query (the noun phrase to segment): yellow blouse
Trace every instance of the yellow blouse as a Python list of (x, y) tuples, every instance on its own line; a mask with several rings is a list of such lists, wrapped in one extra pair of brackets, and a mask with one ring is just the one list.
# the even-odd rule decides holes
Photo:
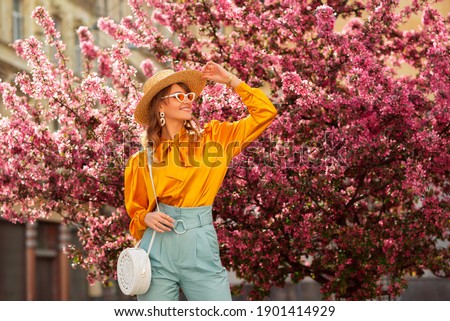
[[(199, 141), (193, 141), (184, 129), (172, 140), (165, 140), (158, 146), (154, 156), (158, 161), (153, 163), (152, 170), (157, 195), (159, 202), (178, 207), (192, 207), (212, 205), (215, 198), (221, 186), (231, 160), (266, 129), (278, 113), (268, 98), (260, 89), (252, 88), (242, 82), (235, 90), (247, 107), (250, 115), (238, 121), (232, 122), (220, 122), (214, 119), (205, 125), (202, 137)], [(136, 239), (140, 239), (147, 227), (144, 221), (145, 215), (155, 209), (156, 203), (147, 165), (147, 155), (146, 151), (140, 151), (130, 158), (125, 169), (124, 180), (125, 205), (131, 220), (129, 230)]]

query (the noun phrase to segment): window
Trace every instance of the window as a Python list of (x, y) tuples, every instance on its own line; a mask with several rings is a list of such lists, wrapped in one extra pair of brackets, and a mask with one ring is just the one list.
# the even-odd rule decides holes
[(98, 17), (109, 17), (115, 20), (116, 21), (118, 21), (122, 19), (126, 13), (127, 3), (127, 1), (123, 0), (98, 0), (96, 4), (96, 13)]
[(38, 231), (37, 236), (36, 261), (36, 296), (35, 300), (57, 300), (59, 296), (60, 268), (58, 264), (58, 250), (59, 224), (43, 221), (39, 221), (37, 228)]
[(74, 65), (74, 71), (76, 75), (81, 75), (82, 69), (82, 55), (81, 51), (79, 38), (77, 33), (75, 30), (75, 44), (74, 49), (75, 51), (74, 56), (75, 54)]
[(22, 5), (22, 1), (20, 0), (14, 0), (13, 3), (13, 13), (12, 11), (13, 19), (13, 29), (12, 27), (13, 33), (13, 41), (24, 38), (23, 27), (23, 22)]
[[(61, 18), (58, 16), (53, 16), (52, 18), (54, 22), (55, 25), (55, 29), (61, 33), (61, 41), (63, 38), (62, 39), (61, 24)], [(52, 63), (57, 63), (57, 59), (56, 56), (57, 52), (55, 47), (53, 46), (51, 46), (49, 52), (50, 56), (49, 58)]]
[(59, 119), (53, 119), (51, 123), (52, 130), (56, 132), (57, 131), (61, 128), (61, 123), (60, 125)]
[(98, 17), (108, 16), (109, 15), (108, 4), (108, 0), (101, 0), (96, 2), (96, 13)]
[(0, 270), (0, 301), (8, 300), (17, 301), (26, 300), (26, 290), (25, 277), (26, 273), (25, 268), (26, 264), (25, 255), (25, 226), (22, 224), (13, 224), (0, 218), (0, 255), (1, 259)]

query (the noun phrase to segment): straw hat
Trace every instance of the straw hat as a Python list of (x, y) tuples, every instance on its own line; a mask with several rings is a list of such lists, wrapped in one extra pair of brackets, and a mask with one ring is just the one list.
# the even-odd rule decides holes
[(176, 83), (183, 83), (188, 86), (190, 90), (196, 94), (197, 98), (201, 93), (206, 84), (206, 79), (201, 78), (203, 74), (199, 71), (195, 70), (186, 70), (177, 72), (167, 69), (158, 72), (148, 79), (143, 86), (143, 96), (137, 105), (134, 113), (134, 117), (137, 122), (144, 126), (148, 125), (150, 114), (150, 102), (157, 93), (166, 87)]

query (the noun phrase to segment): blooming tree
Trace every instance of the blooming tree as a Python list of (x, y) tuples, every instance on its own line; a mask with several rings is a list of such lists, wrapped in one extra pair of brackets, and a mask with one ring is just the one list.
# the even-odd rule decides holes
[[(426, 268), (441, 277), (449, 277), (449, 194), (450, 149), (449, 138), (450, 56), (449, 17), (443, 17), (424, 1), (413, 0), (411, 5), (400, 9), (396, 0), (370, 0), (365, 3), (331, 0), (325, 6), (319, 1), (245, 1), (235, 0), (173, 1), (129, 0), (133, 15), (117, 22), (105, 17), (98, 21), (99, 28), (117, 41), (113, 48), (96, 48), (88, 28), (79, 28), (79, 35), (85, 66), (82, 76), (76, 76), (67, 66), (63, 43), (44, 9), (37, 8), (33, 16), (45, 31), (47, 44), (56, 48), (56, 64), (45, 56), (42, 43), (32, 37), (15, 44), (16, 52), (28, 62), (32, 73), (18, 73), (16, 82), (23, 96), (10, 84), (0, 83), (4, 104), (12, 113), (10, 118), (2, 118), (0, 143), (4, 152), (1, 176), (2, 216), (12, 221), (31, 221), (54, 212), (60, 213), (64, 222), (77, 225), (82, 249), (69, 248), (73, 261), (89, 271), (89, 278), (106, 282), (115, 276), (115, 264), (118, 252), (132, 242), (127, 233), (128, 218), (123, 207), (122, 182), (126, 159), (136, 151), (139, 131), (132, 119), (133, 107), (141, 95), (135, 79), (136, 70), (127, 64), (129, 44), (149, 50), (154, 59), (174, 69), (197, 68), (210, 59), (220, 63), (252, 86), (265, 86), (278, 110), (278, 117), (264, 134), (233, 161), (214, 208), (223, 264), (253, 286), (250, 297), (258, 300), (268, 296), (273, 286), (282, 286), (289, 280), (296, 283), (309, 276), (320, 283), (324, 299), (373, 299), (385, 294), (397, 296), (404, 290), (408, 274), (422, 275)], [(228, 120), (243, 117), (246, 113), (237, 96), (222, 85), (207, 86), (195, 109), (202, 123), (212, 119)], [(412, 14), (423, 15), (421, 30), (401, 31), (401, 27)], [(348, 18), (348, 22), (342, 32), (333, 31), (336, 17)], [(148, 77), (156, 70), (148, 59), (140, 67)], [(407, 63), (415, 71), (414, 75), (402, 76), (398, 68)], [(106, 204), (116, 209), (111, 215), (102, 215), (99, 209)], [(51, 132), (47, 124), (56, 118), (60, 124), (59, 131)]]
[[(23, 94), (19, 94), (16, 87), (4, 82), (0, 83), (0, 90), (4, 105), (11, 113), (10, 117), (2, 117), (0, 125), (0, 142), (2, 153), (1, 189), (0, 196), (2, 217), (13, 222), (30, 222), (47, 217), (52, 213), (59, 213), (64, 224), (71, 224), (77, 227), (82, 249), (71, 247), (69, 252), (74, 262), (89, 271), (90, 282), (99, 279), (104, 281), (113, 276), (115, 267), (114, 261), (120, 248), (132, 241), (126, 232), (127, 216), (123, 206), (123, 173), (129, 141), (133, 141), (136, 129), (131, 118), (132, 107), (139, 97), (139, 86), (134, 79), (136, 70), (127, 64), (127, 58), (131, 53), (122, 41), (110, 48), (101, 49), (93, 45), (93, 37), (87, 28), (81, 27), (78, 31), (81, 48), (85, 61), (83, 76), (78, 76), (69, 68), (64, 45), (53, 22), (44, 8), (40, 7), (33, 12), (33, 17), (44, 30), (47, 44), (55, 49), (55, 57), (47, 57), (44, 44), (34, 37), (18, 41), (14, 44), (17, 54), (27, 61), (31, 72), (20, 72), (14, 81)], [(117, 209), (110, 215), (102, 215), (102, 210), (106, 205)], [(59, 130), (52, 132), (49, 125), (58, 121)], [(98, 61), (98, 68), (94, 68), (94, 61)]]

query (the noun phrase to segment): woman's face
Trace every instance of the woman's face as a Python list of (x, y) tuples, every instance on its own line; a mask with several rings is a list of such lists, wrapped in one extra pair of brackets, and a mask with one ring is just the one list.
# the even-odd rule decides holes
[[(192, 102), (187, 98), (181, 103), (176, 97), (172, 96), (173, 97), (163, 98), (160, 105), (160, 111), (164, 112), (165, 114), (166, 123), (169, 122), (191, 120), (192, 116)], [(173, 84), (168, 93), (165, 97), (178, 93), (187, 94), (187, 91), (177, 84)]]

